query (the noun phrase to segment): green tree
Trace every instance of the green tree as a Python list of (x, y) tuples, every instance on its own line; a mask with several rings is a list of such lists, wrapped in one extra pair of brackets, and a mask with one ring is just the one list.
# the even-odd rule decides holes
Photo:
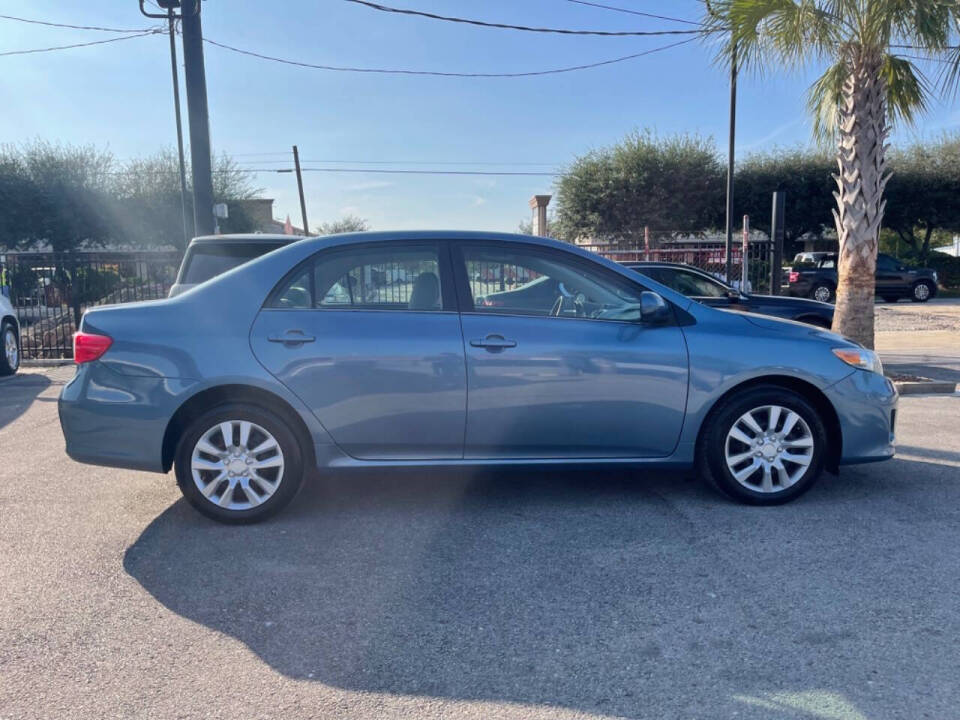
[(329, 235), (354, 232), (364, 232), (371, 229), (367, 220), (353, 215), (347, 215), (339, 219), (323, 223), (318, 226), (316, 230), (319, 235)]
[(4, 218), (0, 225), (0, 243), (8, 247), (25, 247), (38, 243), (47, 243), (55, 251), (69, 251), (85, 245), (92, 246), (103, 244), (110, 236), (109, 215), (106, 211), (110, 201), (110, 172), (114, 162), (112, 155), (91, 146), (71, 147), (36, 141), (19, 147), (5, 146), (0, 151), (0, 207), (4, 208)]
[[(177, 153), (168, 149), (147, 157), (131, 160), (122, 166), (113, 185), (112, 221), (117, 238), (123, 238), (125, 243), (137, 246), (185, 248)], [(253, 175), (240, 167), (229, 155), (222, 154), (215, 157), (213, 163), (214, 202), (228, 204), (229, 217), (219, 221), (221, 232), (250, 232), (255, 230), (252, 219), (237, 201), (253, 198), (261, 191), (253, 184)], [(193, 203), (190, 170), (188, 165), (186, 207), (188, 235), (193, 236)]]
[(635, 241), (642, 239), (645, 225), (657, 230), (690, 232), (718, 226), (723, 205), (724, 172), (712, 142), (697, 136), (681, 135), (660, 139), (649, 131), (632, 133), (612, 147), (591, 152), (574, 160), (556, 182), (556, 215), (565, 236), (606, 240), (629, 239)]
[(786, 203), (785, 222), (785, 256), (790, 257), (795, 249), (792, 244), (809, 234), (819, 238), (833, 222), (831, 207), (834, 201), (832, 191), (835, 186), (830, 176), (836, 167), (835, 160), (825, 152), (798, 148), (749, 155), (739, 163), (735, 175), (735, 216), (749, 215), (751, 228), (769, 234), (772, 215), (772, 193), (777, 190), (784, 190)]
[(726, 37), (717, 59), (729, 64), (735, 52), (739, 66), (762, 70), (774, 65), (796, 68), (823, 61), (829, 65), (808, 92), (817, 137), (836, 140), (838, 165), (835, 222), (839, 243), (839, 280), (833, 329), (871, 348), (874, 342), (874, 279), (879, 233), (885, 209), (884, 190), (890, 176), (886, 154), (886, 141), (893, 122), (909, 122), (926, 107), (934, 89), (908, 56), (920, 53), (945, 62), (939, 90), (952, 92), (960, 75), (960, 51), (954, 48), (960, 14), (960, 0), (705, 0), (706, 37)]
[(936, 230), (960, 231), (960, 136), (945, 136), (931, 143), (918, 143), (891, 155), (892, 176), (886, 188), (887, 205), (884, 215), (884, 226), (894, 231), (909, 249), (909, 253), (921, 262), (926, 262)]

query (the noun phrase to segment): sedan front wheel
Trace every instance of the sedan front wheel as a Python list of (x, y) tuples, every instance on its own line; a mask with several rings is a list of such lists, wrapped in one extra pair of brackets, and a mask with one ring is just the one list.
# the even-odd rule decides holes
[(700, 447), (705, 474), (723, 492), (733, 498), (749, 504), (768, 505), (788, 502), (809, 489), (821, 474), (826, 448), (826, 431), (817, 411), (800, 395), (790, 390), (773, 386), (760, 386), (730, 398), (712, 414), (704, 433)]
[(302, 454), (296, 436), (283, 420), (271, 412), (253, 405), (238, 403), (218, 406), (193, 420), (181, 438), (176, 457), (176, 473), (178, 484), (186, 499), (201, 513), (222, 522), (233, 523), (252, 522), (263, 519), (284, 507), (298, 491), (302, 478)]

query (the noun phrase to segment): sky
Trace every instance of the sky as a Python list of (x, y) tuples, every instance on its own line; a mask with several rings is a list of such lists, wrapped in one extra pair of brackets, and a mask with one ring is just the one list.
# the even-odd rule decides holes
[[(292, 167), (291, 146), (297, 143), (304, 168), (427, 169), (554, 173), (585, 152), (607, 146), (634, 130), (649, 128), (659, 134), (690, 133), (713, 138), (725, 157), (728, 126), (728, 74), (714, 62), (715, 48), (696, 41), (631, 60), (576, 72), (528, 78), (453, 78), (331, 72), (270, 62), (206, 45), (205, 54), (213, 150), (233, 155), (246, 169)], [(566, 36), (484, 28), (376, 11), (344, 0), (204, 0), (203, 23), (206, 38), (255, 52), (308, 63), (357, 67), (474, 72), (524, 72), (591, 63), (649, 50), (682, 40), (686, 36), (626, 37)], [(37, 140), (103, 147), (122, 160), (176, 145), (168, 39), (160, 34), (90, 47), (0, 58), (0, 144)], [(553, 176), (483, 176), (305, 172), (304, 179), (310, 227), (350, 214), (365, 218), (374, 229), (443, 228), (512, 231), (530, 216), (529, 197), (552, 192)], [(741, 76), (739, 84), (737, 155), (811, 143), (804, 93), (818, 73), (814, 65), (806, 70)], [(380, 0), (382, 4), (503, 23), (612, 31), (686, 29), (693, 26), (622, 13), (563, 0)], [(158, 23), (140, 16), (137, 0), (0, 0), (0, 14), (61, 23), (137, 29)], [(102, 40), (116, 34), (40, 26), (0, 19), (0, 52)], [(957, 101), (936, 101), (915, 127), (896, 131), (893, 143), (905, 143), (960, 128)], [(275, 198), (274, 215), (300, 221), (294, 175), (259, 171), (254, 180), (265, 196)], [(595, 0), (608, 5), (695, 21), (703, 10), (700, 0)]]

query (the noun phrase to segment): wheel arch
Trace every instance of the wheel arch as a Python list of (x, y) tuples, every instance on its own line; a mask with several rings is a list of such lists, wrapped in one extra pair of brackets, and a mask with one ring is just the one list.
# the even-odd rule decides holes
[(172, 467), (178, 444), (183, 433), (193, 419), (215, 406), (226, 403), (245, 402), (258, 406), (275, 413), (287, 422), (300, 442), (303, 455), (305, 468), (316, 467), (315, 451), (311, 433), (300, 414), (283, 398), (267, 390), (250, 385), (238, 384), (227, 384), (207, 388), (196, 393), (183, 402), (170, 419), (165, 430), (162, 445), (162, 467), (164, 472), (169, 472)]
[(12, 315), (7, 314), (0, 317), (0, 327), (3, 323), (10, 322), (19, 341), (20, 339), (20, 331), (19, 324), (16, 318)]
[(813, 405), (820, 415), (826, 430), (828, 443), (825, 467), (833, 473), (837, 473), (842, 452), (842, 429), (837, 412), (830, 400), (820, 389), (811, 383), (793, 376), (779, 375), (768, 375), (749, 379), (730, 388), (715, 400), (699, 427), (696, 442), (696, 456), (698, 460), (702, 458), (701, 442), (712, 418), (719, 408), (732, 396), (758, 386), (775, 386), (795, 392)]

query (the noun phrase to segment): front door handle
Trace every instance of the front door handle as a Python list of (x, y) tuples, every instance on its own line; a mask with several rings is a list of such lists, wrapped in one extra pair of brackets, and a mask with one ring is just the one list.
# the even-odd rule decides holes
[(296, 346), (315, 341), (315, 336), (306, 335), (302, 330), (294, 329), (290, 329), (279, 335), (271, 335), (267, 338), (269, 342), (281, 343), (287, 346)]
[(481, 347), (493, 352), (498, 352), (508, 348), (512, 348), (517, 346), (517, 341), (505, 339), (502, 335), (495, 334), (491, 334), (483, 338), (477, 338), (469, 340), (472, 347)]

